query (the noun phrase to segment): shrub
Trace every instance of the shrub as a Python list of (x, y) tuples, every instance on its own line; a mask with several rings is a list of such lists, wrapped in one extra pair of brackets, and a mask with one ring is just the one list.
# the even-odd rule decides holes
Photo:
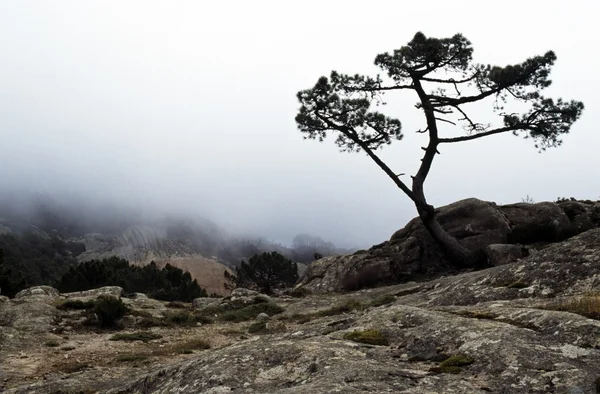
[(384, 295), (376, 298), (370, 301), (369, 304), (371, 306), (376, 307), (392, 303), (397, 299), (394, 295), (388, 294), (389, 295)]
[(304, 287), (296, 287), (286, 292), (287, 295), (297, 298), (303, 298), (311, 294), (310, 290)]
[(344, 339), (353, 340), (351, 341), (373, 345), (388, 345), (389, 341), (387, 337), (378, 330), (367, 330), (363, 331), (356, 331), (344, 334)]
[(169, 312), (165, 314), (165, 320), (168, 322), (179, 325), (196, 325), (197, 320), (196, 316), (192, 312), (188, 311), (178, 311), (176, 312)]
[(44, 343), (44, 345), (48, 347), (58, 347), (59, 345), (59, 343), (58, 342), (54, 340), (51, 340)]
[(93, 310), (97, 317), (100, 327), (113, 327), (117, 321), (123, 317), (127, 313), (128, 309), (121, 299), (110, 296), (100, 296), (96, 301)]
[(114, 335), (109, 339), (112, 341), (140, 341), (147, 342), (153, 340), (162, 338), (162, 335), (150, 332), (144, 331), (140, 331), (132, 333), (119, 333)]
[(350, 273), (344, 278), (342, 282), (342, 286), (345, 291), (354, 291), (359, 290), (365, 288), (370, 288), (378, 286), (382, 281), (380, 270), (374, 266), (366, 266), (356, 272)]
[(73, 299), (68, 299), (57, 305), (58, 310), (59, 309), (64, 310), (81, 310), (90, 309), (94, 307), (95, 303), (92, 301), (85, 301)]

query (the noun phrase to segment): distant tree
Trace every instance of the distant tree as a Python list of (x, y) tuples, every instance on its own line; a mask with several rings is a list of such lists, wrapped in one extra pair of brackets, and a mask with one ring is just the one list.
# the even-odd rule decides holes
[(18, 291), (22, 290), (25, 286), (25, 279), (18, 273), (14, 272), (11, 268), (6, 265), (4, 255), (4, 250), (0, 248), (0, 295), (2, 295), (10, 297), (14, 297)]
[[(504, 66), (495, 66), (472, 63), (472, 45), (461, 33), (449, 38), (429, 38), (419, 31), (407, 45), (390, 53), (378, 54), (374, 63), (387, 74), (387, 78), (344, 74), (332, 71), (329, 78), (322, 76), (313, 88), (301, 91), (297, 95), (301, 105), (296, 120), (299, 129), (307, 138), (322, 141), (330, 134), (336, 134), (336, 143), (342, 152), (364, 151), (414, 203), (425, 227), (451, 261), (460, 266), (480, 264), (484, 254), (471, 251), (463, 246), (440, 226), (435, 208), (426, 201), (424, 190), (424, 184), (435, 157), (445, 145), (473, 140), (502, 133), (511, 133), (534, 139), (540, 151), (560, 145), (562, 136), (568, 133), (572, 125), (580, 116), (584, 107), (583, 102), (556, 100), (542, 96), (540, 92), (551, 84), (548, 74), (557, 57), (552, 51), (530, 58), (519, 64)], [(374, 152), (393, 141), (402, 139), (401, 124), (399, 120), (371, 110), (371, 104), (384, 105), (383, 94), (396, 91), (412, 91), (419, 97), (415, 107), (423, 112), (426, 125), (419, 133), (427, 134), (428, 140), (420, 166), (412, 179), (412, 188), (401, 179), (402, 174), (394, 170)], [(467, 107), (488, 98), (492, 99), (492, 111), (501, 117), (502, 124), (494, 125), (475, 120)], [(442, 125), (462, 126), (467, 135), (444, 137), (440, 135)], [(517, 108), (529, 103), (529, 110), (519, 113), (516, 108), (506, 109), (509, 100), (518, 103)]]
[(236, 285), (240, 287), (255, 288), (264, 293), (268, 294), (272, 293), (273, 289), (292, 286), (298, 279), (298, 272), (297, 265), (289, 259), (277, 252), (267, 252), (255, 255), (250, 258), (247, 263), (243, 260), (240, 266), (236, 270)]
[(321, 257), (336, 254), (336, 246), (331, 242), (327, 242), (318, 236), (314, 236), (304, 233), (295, 236), (292, 242), (292, 250), (293, 260), (304, 263), (309, 263), (317, 259), (316, 255)]
[(81, 249), (82, 244), (66, 242), (56, 237), (41, 236), (34, 233), (25, 233), (21, 235), (9, 234), (0, 235), (0, 247), (3, 251), (3, 258), (0, 262), (0, 284), (4, 295), (12, 296), (24, 288), (36, 285), (45, 285), (52, 284), (72, 266), (77, 263), (76, 256)]
[(116, 257), (112, 257), (107, 259), (87, 261), (70, 268), (68, 272), (60, 278), (56, 285), (57, 289), (62, 292), (71, 292), (106, 286), (121, 286), (127, 294), (136, 292), (145, 293), (152, 298), (168, 301), (191, 301), (195, 298), (206, 296), (206, 292), (200, 287), (196, 280), (191, 277), (190, 273), (168, 264), (160, 270), (154, 262), (144, 266), (130, 265), (129, 261)]

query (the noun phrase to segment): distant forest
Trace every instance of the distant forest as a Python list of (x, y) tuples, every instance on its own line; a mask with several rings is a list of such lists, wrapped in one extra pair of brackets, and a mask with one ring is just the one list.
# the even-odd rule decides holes
[[(0, 290), (0, 294), (12, 296), (21, 289), (36, 285), (46, 285), (59, 286), (64, 292), (75, 289), (68, 284), (77, 281), (64, 279), (65, 274), (73, 277), (78, 269), (83, 276), (84, 266), (80, 266), (76, 257), (85, 251), (85, 245), (80, 241), (86, 233), (99, 233), (107, 237), (118, 237), (130, 226), (143, 220), (138, 213), (120, 210), (113, 206), (88, 207), (83, 204), (61, 204), (45, 196), (37, 196), (25, 204), (19, 199), (4, 199), (0, 197)], [(186, 245), (186, 249), (207, 257), (214, 257), (232, 267), (238, 267), (241, 262), (255, 255), (267, 252), (277, 252), (294, 262), (308, 264), (316, 259), (336, 254), (351, 253), (351, 249), (341, 249), (317, 236), (306, 234), (297, 235), (290, 246), (274, 243), (259, 237), (232, 237), (213, 222), (200, 218), (186, 220), (168, 218), (151, 222), (146, 225), (162, 229), (167, 240)], [(133, 273), (136, 268), (130, 268), (132, 275), (128, 276), (121, 271), (118, 275), (120, 283), (139, 281), (140, 272)], [(92, 286), (100, 285), (89, 278), (82, 282)], [(113, 260), (106, 264), (118, 265), (120, 270), (127, 270)], [(156, 277), (156, 284), (160, 289), (163, 282)], [(139, 287), (130, 285), (136, 291), (142, 292)], [(103, 284), (116, 284), (106, 279)]]

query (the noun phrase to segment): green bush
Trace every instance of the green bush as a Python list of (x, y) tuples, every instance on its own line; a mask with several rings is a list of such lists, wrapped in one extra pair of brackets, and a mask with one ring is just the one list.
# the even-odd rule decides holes
[(113, 327), (117, 321), (123, 317), (127, 313), (128, 309), (121, 299), (110, 296), (100, 296), (96, 301), (93, 310), (97, 317), (99, 325), (102, 327)]
[(178, 325), (195, 325), (197, 321), (196, 316), (192, 312), (188, 311), (178, 311), (174, 312), (167, 312), (165, 315), (165, 321)]
[(119, 333), (114, 335), (109, 339), (112, 341), (140, 341), (147, 342), (153, 340), (162, 338), (162, 335), (146, 331), (139, 331), (132, 333)]

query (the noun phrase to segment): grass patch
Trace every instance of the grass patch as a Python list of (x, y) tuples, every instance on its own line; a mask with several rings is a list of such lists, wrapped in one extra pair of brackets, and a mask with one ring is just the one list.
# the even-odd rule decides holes
[(519, 280), (516, 281), (511, 283), (506, 286), (507, 288), (514, 289), (521, 289), (526, 288), (530, 286), (531, 285), (527, 283)]
[(132, 333), (119, 333), (114, 335), (109, 339), (112, 341), (139, 341), (148, 342), (148, 341), (162, 338), (162, 335), (156, 334), (151, 332), (143, 331), (139, 331)]
[(266, 322), (255, 322), (250, 325), (247, 330), (249, 334), (250, 333), (263, 333), (267, 332)]
[(206, 350), (211, 348), (210, 344), (206, 341), (202, 339), (193, 339), (177, 345), (173, 347), (173, 351), (180, 354), (191, 354), (195, 350)]
[(312, 292), (308, 289), (304, 287), (299, 287), (295, 288), (285, 292), (286, 295), (297, 298), (303, 298), (312, 294)]
[(197, 322), (196, 316), (190, 311), (181, 310), (181, 311), (166, 312), (165, 317), (165, 321), (177, 325), (195, 325)]
[(348, 313), (356, 310), (357, 311), (364, 309), (364, 305), (358, 301), (354, 300), (349, 300), (344, 303), (322, 311), (316, 312), (316, 315), (320, 317), (331, 316), (338, 315), (344, 313)]
[(90, 367), (90, 365), (86, 363), (85, 363), (75, 362), (77, 363), (67, 364), (59, 366), (58, 370), (61, 372), (68, 374), (79, 372), (86, 369)]
[(56, 341), (54, 340), (50, 340), (46, 342), (43, 344), (47, 347), (58, 347), (59, 345), (60, 344)]
[(132, 353), (130, 354), (125, 354), (117, 356), (115, 359), (118, 362), (129, 362), (142, 361), (147, 359), (149, 357), (145, 354), (137, 353)]
[(143, 317), (136, 325), (142, 328), (161, 327), (165, 327), (170, 325), (169, 323), (161, 319), (152, 316), (148, 317)]
[(462, 310), (455, 313), (457, 315), (470, 318), (492, 320), (498, 317), (498, 315), (490, 312), (480, 311), (476, 311)]
[(183, 309), (188, 307), (185, 303), (177, 301), (170, 301), (172, 302), (168, 302), (165, 306), (168, 308), (179, 309)]
[(231, 310), (224, 313), (219, 318), (224, 321), (234, 322), (238, 322), (250, 320), (255, 318), (261, 313), (265, 313), (271, 316), (278, 314), (284, 311), (284, 309), (278, 305), (269, 301), (268, 303), (262, 303), (250, 305), (236, 310)]
[(470, 357), (463, 354), (455, 354), (440, 363), (438, 367), (435, 367), (431, 369), (432, 372), (457, 374), (461, 372), (463, 367), (471, 364), (475, 361)]
[(392, 303), (397, 299), (394, 295), (389, 294), (387, 295), (380, 296), (374, 299), (369, 302), (369, 306), (376, 307)]
[(574, 298), (555, 304), (546, 307), (546, 309), (575, 313), (591, 319), (600, 320), (600, 294), (590, 294)]
[(67, 299), (61, 303), (56, 306), (57, 309), (66, 310), (84, 310), (93, 308), (96, 304), (92, 301), (85, 301), (73, 299)]
[(366, 330), (364, 331), (356, 331), (345, 334), (343, 338), (349, 340), (356, 342), (368, 344), (373, 345), (377, 345), (382, 346), (389, 345), (389, 341), (387, 337), (382, 333), (378, 330)]

